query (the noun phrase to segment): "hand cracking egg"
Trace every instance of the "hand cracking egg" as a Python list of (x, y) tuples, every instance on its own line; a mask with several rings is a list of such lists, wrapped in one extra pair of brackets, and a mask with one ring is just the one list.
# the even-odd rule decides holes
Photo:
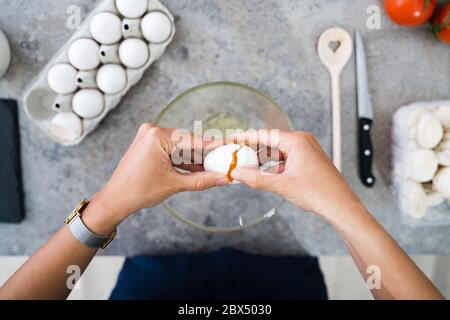
[(217, 148), (210, 152), (204, 159), (204, 169), (207, 171), (218, 172), (227, 175), (229, 181), (234, 183), (239, 183), (235, 181), (233, 182), (232, 173), (234, 169), (242, 167), (251, 168), (259, 168), (259, 162), (257, 153), (251, 148), (245, 145), (233, 144), (228, 144)]

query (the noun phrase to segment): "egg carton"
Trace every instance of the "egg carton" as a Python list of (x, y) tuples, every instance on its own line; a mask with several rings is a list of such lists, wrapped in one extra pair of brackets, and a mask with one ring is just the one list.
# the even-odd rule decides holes
[(450, 101), (439, 101), (437, 102), (421, 102), (402, 107), (394, 114), (392, 124), (392, 189), (397, 201), (400, 211), (402, 223), (412, 227), (446, 225), (450, 225)]
[[(107, 114), (118, 105), (130, 88), (139, 82), (146, 70), (158, 59), (162, 56), (175, 34), (174, 18), (167, 8), (156, 0), (140, 0), (131, 2), (127, 0), (104, 0), (94, 9), (77, 31), (44, 68), (24, 94), (23, 100), (26, 114), (33, 122), (53, 140), (65, 146), (77, 145), (90, 133), (94, 131)], [(144, 43), (147, 50), (143, 49), (142, 43)]]

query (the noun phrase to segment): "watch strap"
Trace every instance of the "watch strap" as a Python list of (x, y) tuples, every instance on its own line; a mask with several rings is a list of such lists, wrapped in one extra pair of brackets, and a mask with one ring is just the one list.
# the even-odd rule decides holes
[(90, 247), (95, 248), (100, 248), (105, 249), (109, 243), (113, 240), (116, 235), (116, 230), (112, 232), (109, 236), (102, 236), (95, 233), (90, 230), (84, 223), (81, 218), (82, 217), (82, 213), (88, 204), (89, 202), (86, 200), (82, 200), (78, 206), (69, 216), (65, 221), (65, 223), (69, 228), (76, 239), (80, 242)]

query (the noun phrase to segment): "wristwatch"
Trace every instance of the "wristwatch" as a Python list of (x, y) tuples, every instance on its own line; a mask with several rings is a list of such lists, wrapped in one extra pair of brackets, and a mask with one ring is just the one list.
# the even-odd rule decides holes
[(90, 247), (95, 248), (100, 248), (105, 249), (109, 244), (115, 237), (117, 233), (116, 229), (107, 236), (108, 237), (98, 235), (93, 232), (83, 223), (82, 219), (82, 214), (85, 209), (90, 202), (84, 199), (80, 202), (76, 208), (67, 218), (64, 222), (69, 228), (76, 239), (80, 242)]

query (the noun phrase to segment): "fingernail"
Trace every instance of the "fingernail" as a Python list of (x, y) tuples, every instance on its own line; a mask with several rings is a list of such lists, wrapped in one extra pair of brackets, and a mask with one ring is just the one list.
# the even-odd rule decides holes
[(228, 178), (224, 177), (226, 178), (221, 178), (217, 180), (216, 181), (216, 186), (225, 186), (229, 184), (229, 182)]

